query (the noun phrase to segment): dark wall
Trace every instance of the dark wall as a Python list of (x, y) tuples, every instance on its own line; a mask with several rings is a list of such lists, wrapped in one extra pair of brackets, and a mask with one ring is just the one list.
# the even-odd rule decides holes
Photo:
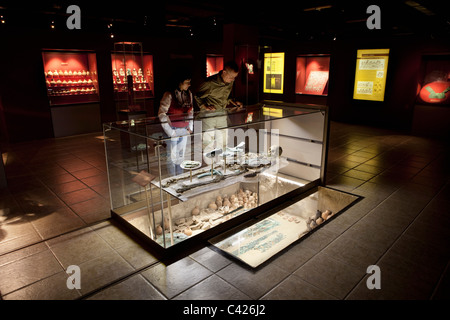
[[(440, 54), (450, 52), (450, 42), (443, 39), (433, 39), (429, 37), (388, 37), (384, 38), (348, 37), (347, 39), (322, 41), (274, 42), (269, 48), (274, 52), (285, 52), (285, 81), (284, 94), (262, 94), (264, 99), (313, 104), (325, 104), (329, 106), (331, 120), (410, 131), (420, 76), (422, 56), (429, 54)], [(353, 93), (356, 65), (357, 49), (383, 49), (390, 48), (386, 85), (385, 98), (383, 102), (358, 100), (353, 99)], [(328, 96), (299, 95), (295, 93), (295, 87), (296, 57), (302, 54), (330, 54), (330, 73), (328, 86)]]
[[(7, 129), (2, 128), (2, 140), (14, 142), (53, 137), (52, 121), (46, 92), (41, 49), (70, 49), (91, 50), (96, 52), (100, 90), (101, 122), (116, 121), (116, 115), (111, 70), (111, 54), (114, 42), (127, 41), (143, 42), (143, 51), (153, 54), (154, 62), (155, 96), (148, 111), (149, 116), (155, 114), (169, 78), (178, 67), (187, 66), (193, 71), (192, 90), (195, 91), (206, 75), (206, 54), (223, 54), (227, 57), (239, 58), (241, 54), (237, 47), (247, 47), (250, 58), (260, 60), (265, 45), (273, 52), (285, 52), (285, 78), (284, 94), (262, 94), (262, 72), (256, 75), (257, 79), (251, 79), (251, 86), (246, 99), (252, 102), (264, 99), (301, 103), (324, 104), (329, 106), (331, 120), (399, 129), (409, 131), (411, 124), (420, 72), (422, 55), (450, 52), (450, 41), (426, 37), (383, 37), (349, 36), (335, 40), (290, 41), (279, 39), (264, 39), (259, 37), (257, 28), (240, 26), (225, 26), (223, 38), (212, 36), (206, 40), (193, 38), (173, 38), (133, 33), (118, 35), (112, 40), (107, 33), (90, 33), (80, 30), (36, 30), (24, 28), (17, 30), (0, 31), (2, 42), (0, 49), (0, 62), (3, 75), (0, 79), (1, 118)], [(385, 100), (381, 102), (353, 100), (353, 92), (357, 49), (390, 48)], [(299, 95), (295, 93), (296, 58), (298, 54), (330, 54), (330, 78), (328, 86), (328, 96)], [(248, 93), (242, 88), (248, 79), (241, 78), (235, 92), (241, 98)]]
[(115, 108), (111, 64), (111, 54), (114, 48), (114, 42), (127, 41), (142, 42), (144, 52), (153, 54), (154, 63), (155, 97), (149, 102), (150, 107), (147, 113), (150, 117), (156, 113), (167, 82), (174, 70), (185, 65), (193, 71), (192, 84), (193, 89), (203, 81), (206, 75), (206, 54), (217, 54), (222, 52), (222, 40), (214, 38), (209, 41), (194, 39), (172, 39), (141, 35), (118, 35), (112, 40), (107, 33), (90, 33), (79, 30), (35, 30), (29, 29), (0, 31), (2, 45), (0, 49), (0, 62), (3, 75), (0, 79), (0, 95), (2, 103), (2, 116), (6, 125), (7, 137), (2, 136), (2, 141), (17, 142), (54, 137), (50, 106), (47, 96), (42, 57), (42, 49), (65, 49), (90, 50), (96, 52), (97, 58), (101, 118), (102, 122), (116, 121), (117, 117)]

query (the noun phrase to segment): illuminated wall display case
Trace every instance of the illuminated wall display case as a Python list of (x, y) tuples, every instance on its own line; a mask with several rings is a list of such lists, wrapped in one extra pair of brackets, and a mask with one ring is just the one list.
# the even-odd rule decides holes
[(220, 72), (223, 68), (224, 63), (224, 59), (223, 55), (208, 54), (206, 57), (206, 77), (209, 77)]
[(357, 50), (357, 58), (353, 98), (361, 100), (384, 101), (384, 97), (387, 73), (389, 54), (390, 49), (371, 49), (367, 50)]
[(146, 99), (154, 98), (154, 85), (153, 62), (153, 55), (143, 52), (141, 43), (137, 42), (119, 42), (114, 44), (114, 51), (111, 56), (112, 64), (112, 75), (117, 111), (127, 110), (132, 111), (137, 111), (146, 110)]
[(99, 102), (99, 90), (97, 74), (97, 70), (96, 53), (73, 50), (46, 50), (42, 52), (44, 68), (44, 73), (49, 101), (51, 106), (85, 103)]
[(412, 132), (416, 134), (439, 138), (446, 137), (450, 138), (450, 54), (447, 52), (433, 54), (423, 55), (420, 72), (417, 81), (417, 93), (413, 116), (412, 127)]
[[(328, 110), (326, 106), (290, 104), (266, 101), (249, 107), (244, 111), (233, 113), (223, 112), (199, 113), (190, 118), (178, 115), (171, 119), (172, 125), (178, 122), (193, 125), (193, 132), (170, 138), (165, 135), (158, 118), (147, 118), (130, 121), (104, 124), (104, 133), (111, 199), (112, 216), (151, 245), (154, 250), (165, 253), (186, 250), (196, 241), (208, 239), (234, 227), (251, 224), (254, 228), (268, 233), (256, 242), (247, 237), (245, 241), (247, 255), (250, 250), (265, 256), (256, 260), (264, 261), (277, 252), (276, 239), (282, 240), (281, 247), (288, 245), (335, 215), (347, 205), (329, 203), (342, 196), (323, 188), (327, 144)], [(295, 208), (277, 214), (280, 219), (267, 217), (267, 213), (282, 205), (296, 204)], [(256, 243), (264, 247), (264, 238), (272, 241), (271, 250), (266, 251), (250, 247)], [(220, 239), (211, 240), (219, 249), (227, 238), (223, 234)], [(202, 130), (212, 121), (217, 124), (214, 130)], [(291, 228), (286, 229), (286, 224), (291, 224)], [(256, 263), (248, 262), (252, 267)]]
[(420, 83), (418, 83), (418, 102), (427, 105), (450, 105), (450, 55), (428, 55), (422, 57), (421, 76)]
[(273, 93), (282, 94), (284, 86), (284, 64), (285, 54), (282, 52), (278, 53), (264, 53), (264, 67), (263, 90), (264, 93)]
[(296, 94), (301, 94), (320, 95), (324, 96), (328, 95), (329, 66), (330, 64), (330, 55), (324, 54), (309, 54), (307, 55), (301, 55), (297, 57), (296, 64), (296, 84), (295, 90)]
[(260, 96), (260, 71), (261, 67), (258, 63), (259, 57), (259, 47), (256, 45), (237, 45), (235, 48), (235, 60), (239, 63), (240, 69), (239, 75), (235, 80), (234, 93), (236, 97), (239, 97), (240, 101), (247, 105), (251, 105), (258, 102), (257, 97)]

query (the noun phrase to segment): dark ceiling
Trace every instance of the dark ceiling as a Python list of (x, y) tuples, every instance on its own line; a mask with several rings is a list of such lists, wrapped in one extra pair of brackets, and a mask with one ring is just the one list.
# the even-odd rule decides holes
[(52, 23), (60, 28), (65, 28), (65, 22), (68, 16), (66, 10), (69, 5), (76, 4), (81, 8), (82, 30), (86, 32), (144, 33), (159, 36), (204, 37), (221, 37), (223, 24), (236, 23), (257, 26), (261, 38), (297, 39), (310, 40), (368, 34), (366, 21), (370, 14), (365, 11), (372, 4), (378, 5), (381, 11), (381, 30), (370, 33), (391, 36), (404, 36), (417, 35), (448, 38), (450, 34), (450, 19), (448, 1), (416, 0), (412, 1), (394, 0), (353, 1), (321, 0), (292, 1), (278, 0), (267, 2), (258, 1), (232, 0), (207, 1), (189, 0), (165, 1), (132, 1), (113, 2), (92, 1), (38, 1), (25, 5), (17, 1), (0, 1), (0, 13), (6, 21), (1, 27), (6, 28), (37, 29), (48, 28)]

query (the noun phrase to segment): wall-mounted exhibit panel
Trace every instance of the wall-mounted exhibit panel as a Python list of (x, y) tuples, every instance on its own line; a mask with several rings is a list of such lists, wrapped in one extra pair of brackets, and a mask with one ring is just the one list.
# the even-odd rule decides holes
[(44, 68), (44, 73), (46, 84), (48, 98), (51, 106), (73, 104), (99, 102), (99, 85), (98, 87), (96, 53), (74, 50), (44, 50), (42, 53)]
[(206, 77), (209, 77), (218, 73), (223, 69), (224, 63), (224, 59), (223, 55), (208, 54), (206, 57)]
[(112, 66), (112, 74), (116, 106), (117, 111), (127, 110), (132, 111), (139, 111), (147, 109), (145, 99), (154, 98), (154, 92), (153, 55), (143, 52), (141, 43), (137, 42), (120, 42), (114, 44), (114, 51), (111, 56)]
[(263, 93), (271, 93), (282, 94), (284, 85), (284, 68), (285, 56), (284, 52), (279, 53), (264, 53), (264, 66), (263, 89)]
[[(323, 183), (326, 161), (328, 109), (324, 106), (292, 104), (266, 101), (249, 107), (243, 112), (199, 112), (190, 119), (187, 115), (171, 119), (171, 123), (178, 122), (193, 126), (193, 133), (186, 133), (170, 138), (165, 135), (158, 118), (137, 119), (133, 121), (104, 124), (104, 132), (113, 217), (157, 247), (167, 250), (196, 237), (208, 237), (240, 223), (252, 216), (268, 210), (293, 198), (291, 197)], [(212, 123), (216, 123), (214, 129), (204, 130)]]
[(436, 105), (450, 105), (450, 55), (427, 55), (422, 57), (421, 78), (418, 87), (418, 102), (423, 104)]
[(296, 75), (295, 94), (305, 94), (326, 96), (328, 93), (329, 69), (330, 63), (330, 56), (325, 54), (316, 54), (312, 55), (301, 55), (297, 57), (296, 64)]
[(357, 56), (355, 78), (353, 98), (361, 100), (384, 101), (384, 97), (387, 73), (389, 54), (389, 49), (371, 49), (369, 50), (357, 50)]

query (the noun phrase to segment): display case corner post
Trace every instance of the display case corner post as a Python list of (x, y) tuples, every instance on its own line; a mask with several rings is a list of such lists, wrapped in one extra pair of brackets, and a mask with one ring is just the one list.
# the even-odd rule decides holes
[(323, 138), (322, 159), (322, 168), (320, 177), (321, 181), (321, 185), (324, 186), (326, 185), (327, 165), (328, 161), (328, 154), (329, 142), (330, 128), (329, 109), (330, 108), (326, 105), (324, 109), (324, 131), (323, 135), (324, 139)]

